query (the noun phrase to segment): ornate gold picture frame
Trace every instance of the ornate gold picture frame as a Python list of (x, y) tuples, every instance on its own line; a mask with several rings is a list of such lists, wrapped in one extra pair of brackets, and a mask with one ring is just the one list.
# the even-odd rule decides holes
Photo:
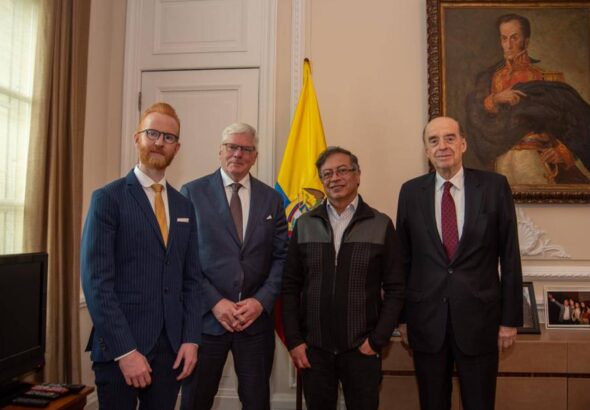
[(469, 146), (464, 158), (465, 167), (493, 170), (507, 176), (516, 201), (526, 203), (589, 203), (590, 197), (590, 1), (483, 1), (427, 0), (429, 118), (444, 115), (453, 116), (462, 124)]

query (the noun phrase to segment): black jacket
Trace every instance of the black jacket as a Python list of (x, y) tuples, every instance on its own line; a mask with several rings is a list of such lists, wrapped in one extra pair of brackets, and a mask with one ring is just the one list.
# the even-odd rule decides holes
[(332, 230), (325, 203), (299, 218), (291, 239), (283, 279), (282, 293), (283, 301), (283, 317), (287, 347), (291, 349), (303, 343), (335, 353), (346, 351), (360, 346), (367, 337), (373, 350), (378, 351), (388, 343), (392, 332), (398, 323), (398, 318), (403, 305), (404, 284), (399, 243), (392, 221), (389, 217), (371, 208), (359, 198), (358, 207), (349, 225), (344, 232), (339, 253), (336, 259)]
[(437, 229), (435, 214), (435, 173), (427, 174), (404, 183), (400, 191), (397, 220), (397, 229), (402, 249), (407, 285), (404, 321), (407, 321), (409, 342), (414, 351), (434, 353), (440, 350), (447, 333), (447, 321), (451, 320), (455, 341), (464, 354), (473, 355), (496, 352), (499, 325), (517, 327), (522, 326), (522, 275), (518, 241), (517, 222), (512, 195), (506, 178), (494, 173), (464, 168), (465, 208), (463, 230), (457, 250), (452, 260), (448, 260)]

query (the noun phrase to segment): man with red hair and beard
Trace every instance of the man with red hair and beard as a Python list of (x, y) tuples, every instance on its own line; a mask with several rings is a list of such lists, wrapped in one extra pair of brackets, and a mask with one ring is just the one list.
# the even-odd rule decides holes
[(197, 351), (201, 336), (201, 321), (198, 305), (201, 276), (197, 248), (197, 231), (192, 203), (166, 182), (165, 172), (180, 148), (179, 140), (180, 122), (173, 108), (165, 103), (155, 103), (144, 112), (133, 137), (140, 161), (127, 175), (94, 192), (84, 227), (81, 251), (81, 266), (82, 284), (93, 325), (87, 348), (91, 352), (100, 408), (113, 409), (136, 409), (138, 399), (142, 409), (173, 409), (182, 380), (192, 373), (197, 361)]

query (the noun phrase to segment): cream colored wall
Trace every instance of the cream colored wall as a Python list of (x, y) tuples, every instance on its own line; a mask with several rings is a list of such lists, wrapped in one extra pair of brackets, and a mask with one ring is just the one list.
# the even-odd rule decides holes
[[(427, 171), (420, 138), (421, 130), (427, 118), (426, 16), (424, 2), (415, 0), (374, 0), (366, 4), (353, 0), (309, 1), (308, 23), (307, 54), (310, 59), (328, 144), (344, 146), (359, 155), (362, 171), (361, 194), (373, 206), (395, 217), (398, 190), (403, 181)], [(84, 207), (86, 211), (92, 191), (119, 176), (124, 39), (125, 35), (125, 3), (118, 0), (102, 0), (92, 2), (84, 169)], [(586, 234), (590, 229), (588, 206), (565, 206), (523, 205), (526, 212), (554, 243), (562, 245), (574, 259), (570, 261), (532, 260), (524, 264), (556, 266), (588, 266), (590, 250), (586, 244)], [(276, 97), (276, 163), (278, 168), (290, 126), (291, 1), (279, 0), (277, 6), (278, 19)], [(282, 346), (278, 346), (272, 383), (274, 392), (289, 395), (287, 354)], [(85, 308), (81, 313), (82, 342), (84, 345), (91, 327)], [(87, 355), (83, 354), (84, 382), (91, 385), (93, 380)], [(544, 282), (540, 280), (537, 284), (539, 293)]]
[[(85, 217), (91, 195), (94, 190), (120, 176), (121, 126), (123, 70), (126, 1), (118, 0), (92, 1), (90, 25), (88, 75), (84, 151), (83, 213)], [(80, 314), (82, 357), (82, 383), (91, 385), (95, 383), (88, 354), (84, 351), (92, 325), (86, 307), (82, 306)]]
[(358, 155), (361, 167), (361, 193), (367, 202), (392, 216), (396, 208), (397, 192), (402, 182), (425, 171), (426, 163), (421, 149), (420, 134), (427, 114), (425, 6), (423, 1), (409, 0), (375, 0), (365, 4), (354, 0), (326, 0), (311, 3), (309, 51), (308, 56), (312, 62), (313, 77), (317, 93), (328, 145), (342, 145)]
[[(411, 0), (374, 0), (367, 4), (352, 0), (309, 1), (307, 50), (306, 55), (312, 62), (312, 70), (328, 145), (343, 145), (359, 156), (362, 171), (360, 192), (371, 205), (395, 217), (399, 187), (404, 181), (425, 172), (427, 168), (420, 135), (427, 118), (428, 106), (426, 44), (426, 13), (424, 1)], [(567, 266), (588, 265), (590, 250), (586, 243), (585, 233), (590, 231), (590, 214), (588, 205), (519, 205), (541, 230), (546, 231), (546, 236), (552, 243), (563, 246), (572, 259), (558, 262)], [(525, 264), (539, 264), (540, 258), (525, 258)], [(277, 135), (279, 148), (283, 146), (282, 135)], [(278, 118), (277, 129), (281, 129), (284, 118)], [(284, 58), (284, 51), (279, 51), (279, 57)]]

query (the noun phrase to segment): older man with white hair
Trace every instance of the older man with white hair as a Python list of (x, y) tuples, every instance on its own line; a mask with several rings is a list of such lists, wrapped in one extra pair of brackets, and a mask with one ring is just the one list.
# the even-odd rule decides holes
[(198, 250), (204, 277), (202, 303), (203, 332), (196, 372), (183, 385), (182, 409), (211, 409), (228, 354), (231, 349), (238, 380), (238, 393), (244, 409), (270, 409), (269, 381), (274, 353), (274, 323), (272, 313), (275, 300), (281, 288), (283, 266), (286, 255), (287, 227), (282, 200), (276, 191), (250, 175), (249, 171), (257, 159), (257, 145), (256, 130), (248, 124), (236, 123), (224, 129), (219, 152), (220, 168), (213, 173), (184, 185), (180, 191), (191, 200), (195, 208), (198, 231)]

